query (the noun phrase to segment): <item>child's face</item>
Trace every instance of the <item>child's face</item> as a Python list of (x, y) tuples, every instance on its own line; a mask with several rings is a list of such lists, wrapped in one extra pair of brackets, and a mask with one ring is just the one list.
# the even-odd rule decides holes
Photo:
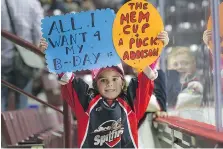
[(123, 81), (120, 74), (114, 70), (108, 69), (109, 70), (104, 70), (100, 75), (97, 81), (97, 86), (100, 94), (104, 97), (108, 99), (114, 99), (118, 97), (122, 90), (124, 82)]
[(176, 56), (175, 59), (174, 66), (177, 71), (182, 75), (187, 74), (193, 74), (195, 72), (196, 68), (196, 64), (195, 60), (188, 55), (189, 54), (180, 54)]

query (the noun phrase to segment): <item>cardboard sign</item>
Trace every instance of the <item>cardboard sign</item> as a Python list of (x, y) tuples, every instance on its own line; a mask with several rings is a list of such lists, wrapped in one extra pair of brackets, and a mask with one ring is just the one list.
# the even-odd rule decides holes
[[(223, 57), (223, 1), (219, 6), (219, 21), (220, 25), (219, 23), (220, 31), (220, 40), (221, 50), (222, 48), (221, 52), (221, 56)], [(210, 16), (208, 20), (207, 28), (208, 30), (212, 30), (212, 16)], [(212, 51), (213, 49), (213, 44), (211, 40), (209, 43), (209, 46)]]
[(116, 16), (113, 26), (113, 42), (116, 50), (121, 59), (126, 63), (134, 68), (138, 70), (142, 70), (147, 66), (153, 63), (160, 55), (163, 47), (163, 43), (156, 38), (159, 33), (164, 29), (163, 23), (161, 17), (158, 12), (154, 7), (154, 6), (146, 1), (142, 0), (132, 0), (122, 6), (119, 10)]
[(73, 13), (59, 16), (47, 17), (42, 20), (42, 27), (43, 37), (47, 40), (48, 44), (48, 49), (45, 51), (46, 55), (46, 60), (50, 72), (54, 72), (58, 73), (75, 71), (88, 70), (109, 66), (116, 65), (120, 63), (120, 59), (115, 50), (112, 41), (112, 26), (114, 19), (115, 15), (113, 10), (109, 9), (104, 10), (88, 11), (87, 12)]

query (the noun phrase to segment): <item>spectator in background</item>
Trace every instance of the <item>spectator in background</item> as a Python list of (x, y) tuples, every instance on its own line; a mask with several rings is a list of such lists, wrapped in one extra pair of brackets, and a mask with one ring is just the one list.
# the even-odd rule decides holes
[[(94, 0), (86, 0), (82, 1), (81, 5), (80, 5), (82, 10), (85, 11), (91, 10), (95, 10), (96, 9), (95, 4), (93, 1)], [(99, 1), (100, 1), (101, 0), (99, 0)]]
[[(38, 0), (1, 0), (1, 25), (2, 29), (10, 32), (38, 46), (41, 36), (41, 20), (43, 17), (43, 10)], [(16, 69), (15, 64), (15, 58), (17, 51), (14, 44), (10, 41), (2, 37), (1, 42), (1, 56), (2, 62), (1, 60), (2, 79), (5, 80), (30, 93), (32, 88), (32, 77), (23, 76), (27, 73), (22, 73)], [(9, 89), (2, 85), (1, 104), (2, 111), (6, 111), (9, 104), (8, 97), (9, 93)], [(16, 108), (18, 109), (27, 107), (28, 104), (27, 97), (16, 93), (15, 96)]]
[(56, 10), (60, 10), (62, 14), (73, 12), (78, 12), (80, 11), (80, 7), (77, 2), (75, 2), (71, 0), (53, 0), (52, 3), (51, 7), (50, 9), (54, 11)]
[[(200, 106), (202, 101), (203, 95), (203, 86), (200, 80), (201, 79), (199, 74), (196, 68), (196, 59), (194, 55), (190, 50), (189, 48), (185, 47), (177, 47), (172, 49), (172, 50), (168, 56), (168, 69), (172, 70), (171, 74), (175, 74), (175, 75), (174, 79), (171, 75), (166, 76), (168, 77), (168, 82), (175, 82), (175, 83), (171, 85), (175, 85), (179, 87), (179, 82), (181, 87), (180, 92), (178, 90), (178, 92), (172, 91), (172, 94), (177, 94), (179, 93), (179, 95), (171, 95), (171, 92), (167, 92), (169, 97), (177, 97), (177, 100), (175, 104), (175, 108), (187, 107)], [(175, 76), (178, 76), (179, 80), (175, 80), (178, 78)], [(169, 101), (174, 99), (168, 99), (168, 103)], [(174, 73), (175, 69), (176, 73)]]
[(116, 13), (117, 12), (121, 5), (122, 7), (123, 3), (123, 0), (92, 0), (96, 8), (96, 9), (109, 8), (113, 9)]

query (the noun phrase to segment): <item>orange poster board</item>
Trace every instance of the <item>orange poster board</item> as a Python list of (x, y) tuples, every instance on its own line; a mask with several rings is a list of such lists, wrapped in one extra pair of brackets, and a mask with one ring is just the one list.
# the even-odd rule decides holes
[[(220, 40), (221, 44), (220, 43), (222, 49), (223, 47), (223, 1), (219, 6), (219, 21), (220, 25), (219, 23), (220, 31), (220, 36), (221, 42)], [(212, 16), (210, 16), (208, 20), (207, 28), (208, 30), (212, 30)], [(207, 45), (211, 48), (209, 49), (213, 49), (213, 44), (211, 40), (208, 44), (210, 45)], [(223, 50), (221, 53), (222, 53), (221, 55), (223, 58), (223, 52), (222, 54)]]
[(162, 51), (163, 45), (161, 41), (156, 38), (159, 33), (164, 30), (162, 19), (159, 13), (154, 6), (146, 1), (142, 0), (131, 0), (120, 8), (117, 14), (113, 24), (113, 43), (118, 54), (123, 61), (134, 68), (141, 71), (147, 66), (153, 63), (160, 55)]

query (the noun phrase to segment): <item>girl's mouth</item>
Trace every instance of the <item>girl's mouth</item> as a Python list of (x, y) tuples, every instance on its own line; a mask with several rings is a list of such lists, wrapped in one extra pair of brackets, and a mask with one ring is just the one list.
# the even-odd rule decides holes
[(114, 89), (107, 89), (104, 91), (109, 92), (114, 92), (116, 90)]

